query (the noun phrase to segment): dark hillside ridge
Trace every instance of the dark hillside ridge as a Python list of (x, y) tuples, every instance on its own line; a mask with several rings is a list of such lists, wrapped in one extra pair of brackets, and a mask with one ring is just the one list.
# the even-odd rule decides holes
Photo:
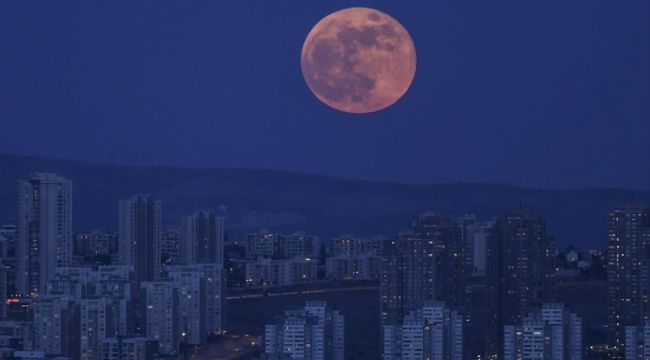
[(383, 234), (391, 236), (409, 225), (410, 220), (421, 212), (431, 209), (453, 217), (471, 213), (487, 220), (522, 203), (545, 217), (550, 234), (556, 237), (559, 246), (575, 245), (587, 248), (605, 248), (607, 239), (607, 213), (612, 207), (625, 202), (650, 203), (650, 191), (615, 189), (553, 190), (530, 189), (498, 184), (465, 183), (417, 185), (353, 180), (278, 170), (200, 169), (165, 167), (131, 167), (13, 155), (0, 155), (0, 223), (11, 223), (15, 221), (16, 180), (25, 178), (32, 172), (56, 172), (73, 181), (74, 231), (98, 229), (113, 231), (117, 229), (117, 200), (139, 193), (151, 193), (162, 201), (164, 227), (175, 227), (182, 216), (198, 209), (220, 209), (227, 218), (227, 231), (232, 237), (264, 227), (274, 231), (304, 230), (324, 238), (350, 232), (362, 236)]

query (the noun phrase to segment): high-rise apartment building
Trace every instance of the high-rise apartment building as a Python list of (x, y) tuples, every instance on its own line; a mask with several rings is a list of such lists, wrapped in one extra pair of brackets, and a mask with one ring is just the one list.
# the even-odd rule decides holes
[(625, 334), (625, 360), (645, 360), (650, 359), (650, 320), (646, 320), (643, 324), (636, 326), (627, 326)]
[(566, 360), (583, 360), (582, 319), (575, 314), (568, 311), (563, 304), (555, 303), (544, 303), (540, 309), (532, 312), (519, 323), (504, 325), (504, 345), (503, 360), (530, 360), (543, 359)]
[(137, 195), (119, 202), (119, 248), (121, 264), (134, 267), (136, 286), (144, 281), (154, 281), (160, 279), (161, 273), (161, 203), (149, 195)]
[(503, 356), (503, 327), (508, 324), (520, 324), (528, 314), (541, 306), (543, 302), (552, 301), (554, 297), (554, 268), (553, 263), (555, 256), (553, 239), (546, 234), (545, 222), (542, 217), (528, 210), (517, 209), (497, 218), (488, 235), (486, 261), (486, 295), (487, 303), (486, 312), (488, 316), (485, 335), (486, 345), (486, 357)]
[(303, 309), (287, 311), (273, 324), (266, 325), (264, 338), (265, 352), (268, 358), (280, 358), (285, 355), (288, 359), (315, 360), (344, 360), (344, 316), (339, 312), (328, 307), (325, 301), (308, 301)]
[(488, 234), (492, 226), (492, 222), (485, 222), (477, 220), (475, 216), (471, 215), (467, 215), (457, 220), (462, 229), (463, 241), (466, 266), (473, 274), (478, 276), (485, 275), (486, 269), (486, 260), (487, 242)]
[(178, 265), (183, 264), (183, 260), (181, 248), (182, 243), (181, 238), (180, 232), (174, 229), (169, 229), (161, 233), (161, 260), (164, 266), (173, 265)]
[(405, 318), (402, 324), (390, 325), (383, 325), (383, 360), (418, 360), (422, 359), (437, 360), (464, 360), (464, 348), (463, 333), (464, 323), (463, 316), (457, 312), (445, 307), (444, 302), (426, 302), (422, 308), (410, 312)]
[(482, 358), (485, 354), (486, 340), (485, 334), (487, 323), (487, 317), (485, 309), (487, 303), (486, 292), (486, 277), (487, 243), (488, 235), (493, 225), (493, 221), (480, 221), (475, 215), (465, 215), (457, 220), (461, 228), (463, 249), (464, 249), (463, 259), (466, 285), (464, 298), (463, 313), (465, 320), (465, 337), (464, 352), (465, 358), (470, 359)]
[(182, 335), (180, 330), (178, 290), (171, 281), (157, 281), (155, 282), (142, 282), (141, 287), (143, 304), (145, 309), (144, 320), (144, 333), (147, 338), (158, 342), (160, 354), (165, 355), (173, 354), (179, 350)]
[(17, 257), (16, 250), (17, 242), (16, 225), (5, 225), (0, 228), (0, 267), (4, 268), (6, 278), (5, 279), (5, 284), (6, 288), (3, 294), (4, 298), (15, 297), (17, 292), (16, 282), (17, 266)]
[(615, 209), (608, 214), (608, 263), (607, 268), (608, 286), (609, 344), (613, 349), (617, 349), (622, 354), (625, 350), (625, 330), (627, 326), (639, 326), (645, 321), (650, 320), (650, 212), (646, 206), (634, 204), (628, 204)]
[(102, 342), (109, 337), (116, 336), (115, 326), (113, 326), (114, 316), (114, 312), (112, 306), (112, 302), (102, 298), (95, 298), (93, 299), (81, 299), (79, 302), (79, 334), (80, 358), (83, 360), (100, 360)]
[(211, 263), (223, 263), (224, 259), (223, 248), (224, 250), (224, 218), (216, 215), (215, 211), (198, 211), (192, 215), (184, 218), (182, 222), (180, 247), (181, 253), (181, 259), (184, 264)]
[(428, 301), (443, 301), (454, 307), (463, 307), (467, 298), (467, 278), (472, 270), (467, 268), (461, 228), (456, 221), (432, 213), (425, 213), (415, 220), (411, 229), (400, 233), (397, 239), (384, 242), (380, 274), (381, 320), (383, 325), (400, 324), (409, 312), (421, 308)]
[(25, 180), (18, 182), (17, 211), (16, 280), (17, 291), (22, 295), (37, 298), (45, 293), (47, 283), (55, 272), (55, 268), (70, 266), (72, 259), (72, 182), (58, 175), (49, 173), (38, 173)]
[(169, 273), (168, 275), (173, 287), (178, 291), (178, 328), (181, 333), (181, 338), (183, 343), (197, 345), (202, 344), (208, 333), (206, 326), (206, 278), (200, 275), (193, 269), (173, 268), (175, 269), (168, 269)]
[(145, 312), (144, 321), (144, 334), (150, 340), (159, 342), (158, 350), (161, 354), (168, 355), (176, 353), (183, 346), (204, 344), (209, 335), (222, 333), (224, 329), (225, 313), (225, 274), (221, 264), (207, 264), (171, 266), (166, 267), (167, 279), (161, 281), (141, 283), (141, 301)]
[(35, 301), (32, 306), (33, 308), (33, 345), (34, 349), (42, 350), (47, 355), (60, 355), (67, 356), (71, 358), (79, 358), (79, 351), (78, 340), (80, 336), (78, 331), (79, 315), (79, 307), (73, 303), (70, 299), (55, 297), (46, 297)]
[(171, 266), (166, 269), (170, 281), (178, 293), (178, 318), (182, 339), (187, 344), (201, 344), (205, 343), (207, 336), (213, 334), (219, 334), (223, 331), (225, 315), (225, 281), (223, 267), (219, 264), (199, 264), (184, 266)]

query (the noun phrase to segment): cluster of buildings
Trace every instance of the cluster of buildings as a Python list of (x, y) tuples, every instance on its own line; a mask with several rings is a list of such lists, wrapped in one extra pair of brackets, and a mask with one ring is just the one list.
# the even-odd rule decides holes
[(236, 265), (242, 268), (245, 274), (245, 285), (249, 287), (261, 287), (286, 286), (312, 282), (318, 279), (318, 263), (320, 252), (320, 243), (318, 237), (299, 232), (288, 235), (276, 233), (272, 233), (264, 229), (257, 233), (246, 234), (244, 241), (245, 253), (245, 259), (239, 260)]
[[(480, 359), (530, 360), (536, 359), (577, 360), (585, 358), (583, 319), (557, 300), (558, 254), (541, 215), (521, 208), (503, 214), (490, 221), (481, 221), (473, 216), (452, 218), (429, 212), (416, 217), (409, 228), (390, 238), (362, 238), (345, 234), (322, 243), (318, 237), (305, 233), (279, 234), (264, 230), (244, 235), (241, 255), (234, 260), (224, 254), (224, 219), (212, 211), (198, 211), (183, 218), (177, 229), (161, 231), (162, 204), (150, 195), (137, 195), (119, 202), (118, 232), (73, 233), (72, 225), (72, 183), (56, 174), (40, 173), (18, 183), (16, 226), (0, 227), (0, 358), (31, 359), (151, 359), (182, 354), (184, 349), (203, 344), (224, 331), (226, 273), (236, 269), (244, 274), (244, 287), (286, 286), (325, 280), (378, 280), (379, 286), (381, 353), (384, 360), (457, 360)], [(642, 205), (624, 205), (612, 211), (608, 218), (607, 280), (608, 288), (608, 345), (603, 356), (633, 360), (650, 359), (650, 211)], [(321, 301), (308, 301), (303, 308), (285, 311), (264, 328), (262, 359), (336, 360), (345, 358), (345, 332), (345, 315)], [(578, 264), (586, 258), (572, 251), (562, 256), (567, 264)], [(224, 270), (224, 258), (231, 262)]]
[(370, 239), (356, 237), (350, 234), (343, 235), (323, 242), (316, 236), (298, 232), (290, 234), (273, 233), (263, 229), (256, 233), (249, 233), (244, 236), (241, 254), (238, 258), (233, 260), (232, 266), (244, 275), (243, 287), (266, 287), (298, 285), (323, 280), (329, 281), (350, 280), (374, 280), (379, 278), (381, 250), (385, 239), (379, 237)]
[[(382, 348), (382, 358), (387, 360), (426, 359), (446, 360), (483, 359), (531, 360), (536, 359), (576, 360), (585, 358), (583, 319), (556, 299), (557, 253), (553, 238), (547, 234), (545, 220), (529, 210), (516, 209), (487, 222), (482, 222), (471, 216), (452, 219), (433, 213), (425, 213), (415, 219), (409, 229), (400, 233), (395, 239), (371, 241), (345, 236), (331, 240), (327, 246), (326, 273), (337, 278), (352, 278), (359, 273), (378, 274), (380, 285), (380, 309)], [(599, 358), (638, 360), (650, 358), (650, 213), (646, 207), (638, 205), (625, 205), (609, 213), (608, 279), (609, 339), (605, 351), (594, 355)], [(305, 355), (294, 355), (305, 347), (277, 345), (277, 330), (296, 320), (288, 313), (283, 319), (267, 327), (266, 358), (278, 358), (279, 349), (283, 349), (286, 358), (297, 359), (310, 358)], [(378, 262), (376, 267), (358, 261), (366, 256)], [(301, 333), (300, 340), (309, 336)]]
[[(577, 315), (568, 313), (561, 304), (555, 303), (554, 284), (554, 261), (556, 254), (553, 238), (547, 234), (544, 220), (539, 215), (524, 209), (517, 209), (488, 222), (482, 222), (471, 216), (453, 219), (434, 213), (425, 213), (415, 219), (409, 229), (400, 233), (397, 238), (384, 244), (381, 260), (380, 291), (380, 312), (385, 359), (529, 359), (550, 358), (550, 350), (563, 355), (553, 359), (582, 360), (583, 353), (581, 323)], [(531, 349), (528, 345), (536, 341), (537, 332), (527, 331), (532, 322), (542, 327), (571, 328), (564, 332), (549, 330), (543, 338), (554, 346)], [(558, 308), (567, 313), (552, 323), (540, 315), (550, 308)], [(567, 333), (577, 334), (573, 337), (565, 337)]]
[(16, 227), (3, 227), (0, 240), (2, 263), (0, 275), (0, 358), (33, 359), (41, 358), (101, 360), (134, 359), (152, 359), (175, 354), (188, 346), (204, 344), (209, 337), (223, 333), (225, 317), (225, 272), (223, 268), (223, 219), (211, 211), (199, 211), (183, 219), (176, 252), (171, 259), (163, 257), (161, 222), (162, 204), (149, 195), (137, 195), (119, 202), (119, 234), (110, 234), (97, 231), (86, 234), (72, 234), (72, 182), (56, 174), (38, 173), (19, 183)]
[(380, 257), (385, 239), (381, 237), (370, 238), (372, 239), (354, 237), (350, 233), (336, 238), (330, 239), (327, 249), (327, 257), (325, 261), (325, 277), (330, 280), (365, 280), (378, 279), (380, 267)]

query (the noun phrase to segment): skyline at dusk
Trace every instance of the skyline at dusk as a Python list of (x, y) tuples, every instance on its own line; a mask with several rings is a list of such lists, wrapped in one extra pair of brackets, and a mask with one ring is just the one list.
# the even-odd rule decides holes
[(650, 360), (650, 2), (646, 0), (602, 1), (323, 1), (286, 0), (106, 1), (61, 0), (38, 3), (0, 0), (0, 360)]

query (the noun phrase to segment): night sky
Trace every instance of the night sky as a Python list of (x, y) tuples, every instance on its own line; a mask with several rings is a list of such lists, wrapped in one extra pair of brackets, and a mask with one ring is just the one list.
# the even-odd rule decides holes
[[(543, 188), (607, 187), (650, 188), (650, 2), (646, 0), (604, 1), (271, 1), (4, 1), (0, 2), (0, 152), (130, 164), (286, 169), (353, 178), (418, 183), (447, 182), (496, 182)], [(417, 47), (418, 65), (413, 86), (397, 104), (381, 112), (357, 116), (338, 112), (320, 103), (309, 91), (300, 71), (300, 51), (306, 34), (317, 21), (333, 11), (352, 6), (371, 6), (392, 15), (408, 29)]]

